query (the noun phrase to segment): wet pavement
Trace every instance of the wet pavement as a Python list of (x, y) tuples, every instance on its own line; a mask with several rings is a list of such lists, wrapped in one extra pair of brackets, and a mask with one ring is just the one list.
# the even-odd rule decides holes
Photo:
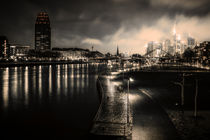
[(130, 98), (131, 106), (133, 117), (133, 124), (132, 139), (135, 140), (178, 140), (180, 139), (175, 128), (173, 124), (166, 113), (161, 107), (158, 103), (153, 100), (152, 100), (150, 96), (148, 96), (147, 91), (143, 90), (132, 90), (130, 94)]
[[(147, 92), (149, 92), (143, 89), (130, 89), (129, 97), (127, 93), (128, 92), (126, 83), (126, 80), (123, 86), (123, 79), (118, 77), (118, 80), (114, 80), (118, 75), (114, 74), (110, 76), (99, 76), (100, 82), (100, 88), (102, 91), (102, 100), (101, 105), (97, 114), (94, 121), (94, 124), (91, 130), (91, 133), (97, 136), (103, 136), (105, 139), (105, 136), (120, 136), (124, 139), (143, 140), (179, 140), (180, 138), (177, 133), (176, 129), (164, 109), (155, 101), (152, 98)], [(118, 137), (112, 138), (113, 139), (120, 139)]]
[(124, 137), (125, 138), (130, 136), (131, 132), (131, 125), (130, 127), (131, 122), (130, 109), (127, 109), (131, 107), (127, 104), (127, 93), (125, 93), (121, 90), (119, 88), (122, 83), (121, 82), (113, 81), (111, 76), (101, 76), (99, 79), (100, 85), (101, 85), (100, 89), (102, 90), (102, 102), (98, 112), (94, 121), (94, 124), (91, 130), (91, 133), (95, 135), (106, 136), (120, 137)]

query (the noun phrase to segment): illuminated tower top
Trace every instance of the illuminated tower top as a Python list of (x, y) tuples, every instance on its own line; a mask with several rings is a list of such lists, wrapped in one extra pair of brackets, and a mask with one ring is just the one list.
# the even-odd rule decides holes
[(41, 12), (37, 15), (36, 24), (46, 24), (50, 25), (50, 21), (49, 18), (48, 13), (45, 12)]

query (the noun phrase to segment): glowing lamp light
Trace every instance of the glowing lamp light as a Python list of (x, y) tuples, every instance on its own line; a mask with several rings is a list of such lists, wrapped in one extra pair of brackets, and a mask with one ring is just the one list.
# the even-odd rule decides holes
[(131, 82), (135, 81), (134, 80), (134, 79), (130, 77), (129, 80)]

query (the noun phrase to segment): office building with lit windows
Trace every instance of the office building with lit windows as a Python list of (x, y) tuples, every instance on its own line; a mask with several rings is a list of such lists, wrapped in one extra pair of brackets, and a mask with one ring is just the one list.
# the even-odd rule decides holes
[(40, 12), (37, 16), (36, 22), (35, 25), (35, 50), (39, 51), (46, 50), (50, 50), (51, 48), (51, 30), (49, 17), (47, 13), (45, 12)]
[(3, 58), (8, 58), (10, 55), (10, 45), (6, 36), (0, 36), (0, 57)]

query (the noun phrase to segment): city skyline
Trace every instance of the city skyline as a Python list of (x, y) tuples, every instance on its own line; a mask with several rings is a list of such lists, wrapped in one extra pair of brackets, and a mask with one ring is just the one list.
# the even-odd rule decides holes
[[(11, 44), (20, 44), (34, 46), (34, 23), (36, 19), (36, 15), (43, 9), (47, 11), (51, 17), (52, 33), (52, 47), (67, 47), (76, 46), (90, 50), (93, 45), (95, 50), (98, 50), (104, 53), (108, 52), (112, 53), (116, 53), (116, 46), (118, 45), (121, 51), (124, 52), (128, 49), (132, 53), (137, 52), (143, 55), (146, 51), (145, 43), (146, 44), (151, 41), (156, 41), (164, 39), (171, 33), (175, 22), (178, 31), (182, 37), (190, 35), (200, 42), (210, 40), (210, 33), (206, 32), (209, 28), (210, 20), (209, 8), (210, 2), (205, 0), (197, 1), (196, 0), (186, 1), (188, 0), (180, 1), (160, 0), (156, 1), (152, 0), (148, 1), (139, 0), (141, 1), (134, 0), (130, 1), (124, 0), (109, 0), (101, 2), (93, 0), (87, 3), (88, 2), (82, 0), (78, 1), (65, 1), (53, 2), (49, 5), (49, 1), (37, 1), (29, 0), (31, 1), (24, 0), (16, 4), (19, 6), (14, 6), (16, 2), (12, 5), (8, 2), (4, 2), (4, 8), (1, 9), (1, 17), (5, 20), (1, 20), (1, 34), (7, 36)], [(9, 12), (4, 9), (10, 9)]]
[(25, 140), (37, 139), (42, 140), (50, 139), (61, 140), (67, 139), (86, 140), (173, 140), (210, 140), (210, 101), (210, 31), (210, 0), (59, 0), (55, 1), (49, 0), (21, 0), (17, 1), (7, 0), (1, 2), (0, 15), (0, 91), (0, 140), (20, 139)]

